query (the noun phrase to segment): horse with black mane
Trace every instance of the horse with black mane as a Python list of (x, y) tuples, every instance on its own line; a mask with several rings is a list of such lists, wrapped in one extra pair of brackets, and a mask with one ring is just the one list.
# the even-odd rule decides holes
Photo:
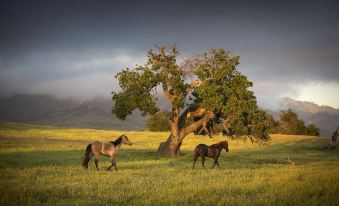
[(214, 163), (212, 167), (213, 168), (217, 165), (219, 169), (219, 166), (218, 159), (223, 148), (224, 150), (225, 148), (226, 152), (229, 152), (228, 147), (228, 142), (226, 141), (221, 141), (220, 143), (214, 144), (210, 146), (204, 144), (200, 144), (195, 147), (193, 162), (193, 166), (192, 169), (194, 169), (196, 160), (197, 160), (200, 155), (202, 158), (202, 164), (203, 168), (205, 168), (204, 166), (205, 158), (206, 156), (214, 159)]
[(89, 168), (88, 167), (88, 164), (92, 156), (94, 156), (96, 169), (99, 170), (98, 163), (99, 155), (108, 156), (111, 158), (111, 166), (106, 169), (109, 170), (114, 166), (116, 171), (117, 170), (116, 161), (115, 162), (115, 157), (120, 148), (122, 144), (132, 145), (132, 141), (131, 143), (126, 135), (122, 135), (115, 140), (107, 143), (103, 143), (98, 141), (93, 142), (92, 144), (88, 144), (86, 148), (85, 156), (84, 156), (82, 164), (85, 169)]

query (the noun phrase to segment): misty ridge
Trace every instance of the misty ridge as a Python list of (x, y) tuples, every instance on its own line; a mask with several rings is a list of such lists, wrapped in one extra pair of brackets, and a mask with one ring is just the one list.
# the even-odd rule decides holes
[(136, 111), (131, 117), (129, 117), (124, 121), (119, 120), (111, 113), (112, 107), (112, 100), (108, 98), (97, 98), (90, 100), (62, 99), (53, 96), (45, 95), (30, 95), (27, 94), (23, 95), (15, 95), (11, 97), (4, 98), (0, 98), (0, 119), (6, 121), (21, 122), (35, 124), (48, 125), (71, 128), (81, 128), (104, 129), (135, 130), (143, 130), (145, 126), (145, 118), (141, 116), (139, 112)]
[[(70, 99), (63, 99), (48, 95), (43, 95), (24, 94), (20, 95), (15, 95), (8, 97), (4, 97), (0, 98), (0, 121), (6, 121), (21, 122), (25, 123), (47, 125), (70, 128), (112, 129), (117, 130), (146, 130), (146, 124), (147, 116), (143, 117), (140, 111), (136, 110), (124, 121), (120, 120), (111, 113), (113, 104), (111, 98), (98, 97), (86, 100)], [(279, 110), (290, 108), (307, 124), (315, 124), (320, 130), (320, 135), (325, 136), (330, 136), (332, 131), (339, 123), (339, 110), (328, 106), (321, 106), (311, 102), (303, 101), (299, 101), (286, 97), (280, 100), (278, 110), (263, 109), (277, 120), (279, 119)], [(171, 109), (169, 104), (165, 98), (160, 96), (158, 100), (159, 107), (162, 111)]]

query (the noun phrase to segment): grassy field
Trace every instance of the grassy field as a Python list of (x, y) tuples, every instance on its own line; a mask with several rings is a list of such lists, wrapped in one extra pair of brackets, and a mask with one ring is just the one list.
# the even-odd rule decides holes
[[(185, 138), (182, 148), (183, 155), (171, 158), (156, 156), (155, 151), (159, 143), (167, 138), (168, 133), (74, 129), (66, 129), (50, 127), (26, 125), (0, 122), (0, 205), (309, 205), (339, 205), (339, 151), (321, 150), (321, 146), (329, 142), (327, 138), (300, 136), (272, 135), (272, 141), (266, 145), (260, 145), (236, 141), (230, 142), (230, 153), (223, 152), (219, 160), (221, 169), (202, 169), (200, 158), (195, 170), (191, 170), (194, 145), (201, 143), (212, 144), (224, 139), (220, 137), (210, 138), (192, 135)], [(107, 141), (113, 140), (123, 133), (127, 134), (133, 143), (133, 147), (125, 146), (119, 151), (117, 159), (118, 171), (107, 171), (103, 169), (110, 165), (109, 158), (103, 156), (100, 160), (99, 165), (102, 170), (97, 172), (92, 160), (88, 171), (84, 170), (80, 164), (86, 145), (94, 140)], [(287, 160), (288, 157), (295, 162), (295, 166), (290, 165)], [(208, 159), (206, 163), (207, 167), (212, 166), (212, 160)]]

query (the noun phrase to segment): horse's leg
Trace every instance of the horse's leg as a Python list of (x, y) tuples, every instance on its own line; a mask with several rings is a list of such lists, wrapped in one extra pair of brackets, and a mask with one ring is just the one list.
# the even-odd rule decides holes
[(117, 167), (115, 159), (112, 159), (112, 165), (114, 165), (115, 169), (116, 171), (117, 169)]
[(212, 167), (212, 170), (215, 166), (216, 165), (217, 165), (219, 169), (220, 167), (219, 168), (218, 158), (214, 158), (214, 163)]
[(99, 170), (98, 164), (99, 154), (94, 154), (95, 160), (95, 165), (98, 172)]
[(219, 159), (220, 152), (219, 152), (214, 156), (213, 160), (214, 158), (214, 163), (212, 167), (212, 170), (215, 166), (216, 165), (217, 165), (219, 169), (218, 157)]
[(204, 164), (205, 160), (205, 156), (203, 154), (202, 157), (202, 165), (205, 170)]
[(192, 169), (194, 169), (196, 161), (197, 160), (199, 155), (197, 154), (195, 154), (193, 160), (193, 165)]
[(113, 163), (111, 159), (111, 165), (106, 169), (109, 170), (113, 167)]
[(220, 167), (218, 161), (218, 160), (217, 158), (216, 163), (218, 167), (219, 169)]
[(116, 171), (117, 169), (116, 162), (114, 158), (115, 157), (111, 157), (111, 166), (106, 169), (109, 170), (114, 166)]
[(199, 154), (198, 150), (196, 147), (193, 160), (193, 164), (192, 169), (194, 169), (197, 158), (198, 160)]

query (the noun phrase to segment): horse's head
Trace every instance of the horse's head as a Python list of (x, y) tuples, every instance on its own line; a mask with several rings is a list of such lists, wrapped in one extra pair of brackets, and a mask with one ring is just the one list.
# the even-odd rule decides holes
[(132, 143), (128, 138), (126, 135), (122, 135), (121, 138), (122, 136), (122, 143), (125, 144), (130, 145), (131, 147)]

